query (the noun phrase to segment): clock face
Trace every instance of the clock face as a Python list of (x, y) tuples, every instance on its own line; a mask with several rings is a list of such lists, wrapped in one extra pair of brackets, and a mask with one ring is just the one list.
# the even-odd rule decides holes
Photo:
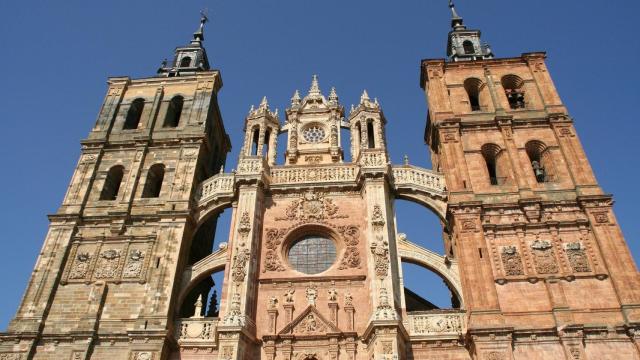
[(318, 143), (325, 139), (326, 134), (324, 129), (321, 126), (317, 125), (312, 125), (307, 127), (302, 130), (302, 135), (305, 140), (306, 141), (310, 143)]

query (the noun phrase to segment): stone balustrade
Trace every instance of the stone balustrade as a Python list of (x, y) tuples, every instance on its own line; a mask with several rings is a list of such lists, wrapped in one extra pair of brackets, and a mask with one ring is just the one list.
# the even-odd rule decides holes
[(235, 174), (231, 173), (220, 173), (202, 182), (198, 191), (198, 202), (204, 202), (221, 197), (228, 196), (233, 196), (234, 192)]
[(425, 190), (440, 193), (445, 193), (445, 181), (444, 176), (431, 170), (409, 165), (404, 165), (398, 166), (396, 165), (392, 167), (393, 180), (396, 187), (406, 186), (411, 187), (421, 187)]
[(457, 337), (466, 332), (465, 325), (465, 312), (461, 310), (437, 310), (426, 312), (410, 312), (405, 320), (405, 326), (410, 336), (429, 336), (446, 338)]
[(193, 317), (191, 318), (184, 318), (177, 321), (175, 329), (177, 329), (175, 336), (178, 343), (188, 345), (208, 344), (210, 345), (217, 340), (215, 334), (217, 328), (218, 318), (214, 317)]
[(358, 166), (352, 165), (333, 165), (331, 166), (321, 166), (307, 167), (279, 166), (271, 169), (271, 184), (276, 185), (296, 184), (305, 183), (318, 183), (347, 182), (355, 182), (359, 170)]

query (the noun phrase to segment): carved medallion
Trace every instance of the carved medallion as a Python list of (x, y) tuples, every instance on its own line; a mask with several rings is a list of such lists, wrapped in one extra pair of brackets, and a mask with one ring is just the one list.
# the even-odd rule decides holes
[(503, 266), (506, 275), (511, 276), (524, 275), (523, 263), (520, 255), (517, 251), (517, 248), (514, 246), (507, 246), (502, 249), (501, 255)]

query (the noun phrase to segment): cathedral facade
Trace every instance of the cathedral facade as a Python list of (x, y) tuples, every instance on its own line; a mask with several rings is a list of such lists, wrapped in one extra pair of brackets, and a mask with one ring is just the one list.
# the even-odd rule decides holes
[[(295, 92), (282, 120), (265, 99), (247, 114), (237, 169), (225, 172), (224, 165), (231, 146), (216, 99), (222, 83), (219, 71), (211, 69), (203, 44), (205, 17), (188, 45), (176, 48), (173, 62), (162, 64), (157, 76), (139, 79), (124, 77), (109, 78), (107, 94), (94, 127), (82, 144), (82, 153), (61, 207), (50, 218), (50, 228), (18, 311), (6, 332), (0, 334), (0, 360), (36, 359), (221, 360), (366, 360), (455, 359), (504, 360), (535, 359), (640, 359), (640, 277), (612, 210), (612, 199), (597, 183), (569, 115), (545, 66), (545, 53), (526, 53), (514, 58), (497, 58), (451, 6), (452, 16), (446, 59), (422, 59), (419, 82), (427, 97), (429, 109), (425, 135), (434, 169), (390, 162), (385, 131), (387, 122), (379, 102), (365, 92), (347, 114), (334, 88), (325, 95), (315, 74), (306, 93)], [(414, 243), (397, 231), (394, 200), (409, 200), (430, 209), (441, 220), (445, 253), (439, 254)], [(440, 309), (403, 286), (402, 262), (417, 264), (439, 275), (452, 293), (451, 309)], [(218, 215), (227, 208), (232, 213), (228, 239), (213, 247)], [(349, 129), (351, 162), (345, 161), (341, 129)], [(212, 273), (224, 273), (220, 295), (213, 291)], [(279, 134), (286, 142), (285, 154), (277, 154)]]

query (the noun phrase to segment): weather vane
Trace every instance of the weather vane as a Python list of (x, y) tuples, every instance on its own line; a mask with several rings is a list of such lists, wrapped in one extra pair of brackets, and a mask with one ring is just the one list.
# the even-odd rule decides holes
[(201, 23), (203, 24), (208, 22), (209, 21), (208, 14), (208, 8), (204, 8), (204, 9), (200, 11), (201, 17)]

